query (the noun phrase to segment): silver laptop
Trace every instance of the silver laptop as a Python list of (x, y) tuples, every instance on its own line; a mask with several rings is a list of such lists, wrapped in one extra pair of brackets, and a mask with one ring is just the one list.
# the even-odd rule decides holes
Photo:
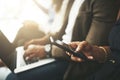
[(25, 71), (38, 67), (43, 66), (43, 65), (51, 63), (55, 61), (55, 59), (51, 58), (43, 59), (30, 64), (26, 64), (26, 62), (23, 57), (24, 51), (23, 47), (14, 48), (16, 47), (11, 43), (10, 42), (2, 32), (0, 30), (0, 57), (2, 60), (11, 71), (15, 73), (19, 73)]

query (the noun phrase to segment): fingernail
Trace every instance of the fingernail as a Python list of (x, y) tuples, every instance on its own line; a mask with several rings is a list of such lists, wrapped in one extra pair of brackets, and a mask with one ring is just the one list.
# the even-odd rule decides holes
[(75, 51), (78, 52), (80, 50), (80, 46), (78, 46)]
[(28, 60), (29, 58), (30, 57), (26, 57), (25, 60)]
[(81, 61), (81, 59), (79, 58), (76, 59), (79, 61)]
[(89, 56), (88, 59), (93, 59), (93, 56)]

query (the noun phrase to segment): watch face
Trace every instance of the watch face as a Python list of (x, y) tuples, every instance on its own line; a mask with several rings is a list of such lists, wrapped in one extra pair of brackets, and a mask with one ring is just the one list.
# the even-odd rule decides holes
[(49, 44), (45, 45), (45, 50), (46, 52), (50, 52), (51, 48), (51, 46), (52, 45)]

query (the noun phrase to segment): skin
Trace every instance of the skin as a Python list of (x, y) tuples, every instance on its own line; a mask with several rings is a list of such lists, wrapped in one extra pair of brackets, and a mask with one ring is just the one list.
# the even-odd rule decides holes
[[(101, 63), (103, 63), (106, 59), (105, 55), (106, 55), (104, 50), (102, 49), (98, 46), (89, 44), (87, 41), (80, 41), (82, 42), (77, 41), (76, 42), (72, 42), (69, 44), (68, 45), (72, 47), (73, 49), (74, 47), (75, 52), (79, 52), (77, 53), (81, 52), (90, 60), (96, 60)], [(30, 60), (35, 57), (39, 57), (41, 59), (46, 58), (46, 54), (44, 48), (44, 46), (42, 45), (29, 45), (27, 49), (26, 48), (24, 56), (26, 60)], [(73, 55), (69, 55), (71, 54), (67, 52), (65, 53), (72, 58), (70, 59), (77, 62), (81, 62), (86, 61), (82, 59), (74, 56)], [(109, 50), (109, 47), (105, 48), (107, 49), (108, 48)]]
[[(88, 43), (84, 41), (82, 42), (72, 42), (68, 45), (75, 49), (75, 52), (79, 52), (77, 53), (82, 52), (88, 59), (92, 60), (93, 58), (93, 56), (91, 54), (90, 49), (92, 49), (92, 45), (91, 47), (90, 45), (88, 46), (87, 47)], [(70, 56), (73, 61), (81, 62), (85, 61), (80, 58), (74, 56), (67, 52), (68, 56)]]
[[(80, 53), (81, 52), (90, 60), (96, 60), (101, 63), (103, 63), (106, 59), (106, 54), (104, 50), (98, 46), (89, 44), (87, 41), (83, 41), (81, 42), (75, 41), (77, 42), (71, 42), (69, 45), (76, 50), (74, 51)], [(82, 59), (69, 54), (70, 53), (67, 53), (69, 57), (70, 55), (71, 59), (72, 60), (77, 62), (81, 62), (85, 61)], [(104, 46), (106, 50), (109, 50), (109, 46)]]
[(44, 46), (42, 45), (29, 45), (27, 49), (25, 51), (24, 57), (26, 60), (30, 60), (34, 58), (35, 56), (36, 58), (39, 57), (41, 59), (46, 58), (46, 54), (44, 48)]

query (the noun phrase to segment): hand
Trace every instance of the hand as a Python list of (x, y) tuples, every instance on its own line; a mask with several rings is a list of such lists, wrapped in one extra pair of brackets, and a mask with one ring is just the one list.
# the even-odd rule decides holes
[[(101, 48), (97, 46), (89, 44), (87, 41), (83, 41), (81, 42), (72, 42), (69, 44), (73, 49), (74, 47), (75, 52), (81, 53), (79, 52), (81, 52), (90, 60), (95, 60), (101, 63), (105, 62), (106, 58), (106, 54), (107, 55), (105, 51)], [(80, 58), (76, 57), (72, 55), (69, 54), (71, 53), (67, 53), (70, 57), (71, 55), (71, 59), (74, 61), (82, 62), (85, 61)], [(109, 50), (109, 46), (105, 46), (108, 48)]]
[(42, 59), (46, 57), (45, 49), (44, 51), (44, 46), (38, 45), (29, 45), (27, 49), (25, 51), (24, 56), (25, 60), (29, 61), (30, 60), (34, 58), (38, 58), (38, 56), (41, 60)]
[[(91, 56), (92, 52), (92, 45), (91, 45), (87, 42), (85, 41), (81, 41), (83, 42), (72, 42), (68, 45), (70, 46), (76, 51), (74, 52), (81, 53), (82, 52), (88, 59), (93, 60), (94, 60), (92, 54)], [(68, 55), (72, 57), (70, 58), (74, 61), (81, 62), (85, 61), (84, 60), (75, 56), (71, 55), (69, 55), (71, 54), (67, 52)]]
[(32, 44), (36, 45), (41, 44), (41, 46), (44, 42), (44, 40), (42, 39), (33, 39), (29, 41), (24, 44), (24, 49), (27, 49), (29, 45), (33, 45)]

